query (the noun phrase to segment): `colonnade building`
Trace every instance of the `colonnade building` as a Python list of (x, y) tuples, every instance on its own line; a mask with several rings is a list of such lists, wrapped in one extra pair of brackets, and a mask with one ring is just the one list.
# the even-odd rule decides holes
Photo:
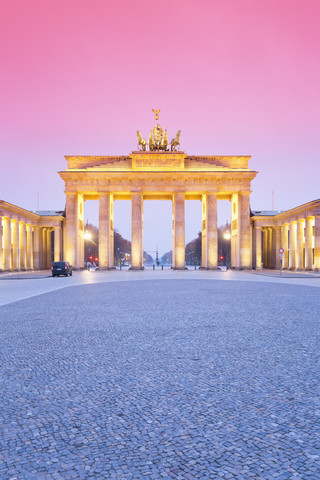
[(259, 269), (261, 268), (280, 269), (280, 260), (279, 249), (283, 249), (282, 267), (286, 269), (295, 270), (320, 270), (320, 199), (305, 204), (283, 212), (267, 211), (252, 211), (251, 222), (252, 227), (253, 261), (253, 267)]
[(0, 271), (35, 270), (49, 268), (52, 261), (67, 260), (77, 269), (84, 267), (84, 201), (99, 200), (99, 269), (110, 269), (114, 268), (114, 249), (113, 234), (114, 230), (113, 207), (115, 200), (131, 200), (131, 255), (132, 269), (143, 269), (143, 207), (145, 201), (168, 200), (172, 201), (172, 265), (174, 269), (185, 269), (185, 201), (198, 199), (202, 205), (202, 268), (215, 270), (218, 266), (218, 240), (217, 201), (221, 199), (230, 201), (231, 213), (231, 267), (236, 269), (267, 268), (280, 268), (279, 248), (284, 248), (283, 267), (292, 270), (320, 270), (320, 199), (284, 212), (250, 211), (251, 182), (258, 173), (249, 169), (250, 156), (189, 156), (181, 151), (135, 151), (127, 156), (67, 156), (67, 169), (58, 173), (65, 183), (66, 204), (65, 211), (32, 212), (0, 200)]
[(0, 271), (37, 270), (50, 268), (52, 260), (60, 260), (63, 256), (63, 236), (65, 219), (63, 211), (50, 211), (32, 212), (7, 202), (0, 200)]

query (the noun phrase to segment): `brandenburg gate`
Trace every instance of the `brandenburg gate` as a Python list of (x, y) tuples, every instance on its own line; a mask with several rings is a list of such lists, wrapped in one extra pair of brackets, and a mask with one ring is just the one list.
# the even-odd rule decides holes
[[(172, 240), (173, 248), (172, 265), (174, 269), (185, 269), (185, 200), (200, 200), (202, 204), (202, 269), (216, 269), (218, 265), (218, 245), (217, 200), (223, 199), (231, 201), (231, 267), (249, 269), (252, 265), (250, 223), (250, 204), (251, 182), (258, 173), (248, 168), (249, 156), (190, 156), (180, 150), (180, 130), (171, 142), (171, 150), (168, 149), (167, 133), (157, 124), (150, 133), (148, 144), (138, 130), (138, 149), (127, 156), (67, 156), (67, 169), (58, 173), (65, 183), (66, 203), (65, 246), (65, 258), (76, 268), (82, 268), (84, 264), (84, 201), (99, 200), (99, 269), (110, 269), (114, 267), (113, 240), (113, 205), (115, 200), (131, 200), (132, 231), (131, 240), (131, 258), (133, 270), (143, 270), (143, 205), (146, 200), (170, 200), (172, 204)], [(157, 121), (159, 111), (155, 112)]]

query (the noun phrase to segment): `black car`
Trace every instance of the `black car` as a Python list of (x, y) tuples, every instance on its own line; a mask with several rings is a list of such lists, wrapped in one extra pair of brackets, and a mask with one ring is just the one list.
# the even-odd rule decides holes
[(63, 261), (59, 262), (53, 262), (51, 266), (52, 273), (52, 277), (62, 275), (69, 276), (67, 275), (72, 276), (72, 266), (68, 263), (70, 262)]

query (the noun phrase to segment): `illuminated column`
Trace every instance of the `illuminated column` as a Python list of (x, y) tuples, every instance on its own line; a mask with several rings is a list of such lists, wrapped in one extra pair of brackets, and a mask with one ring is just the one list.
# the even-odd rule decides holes
[(173, 238), (173, 269), (185, 269), (185, 198), (183, 193), (177, 193), (173, 195), (173, 231), (174, 229)]
[(207, 267), (207, 195), (203, 193), (202, 198), (202, 237), (201, 258), (201, 267), (204, 269), (208, 268)]
[(0, 215), (0, 270), (1, 272), (4, 268), (3, 263), (3, 245), (2, 247), (3, 241), (3, 229), (2, 222), (2, 218)]
[(26, 270), (27, 261), (26, 257), (27, 251), (26, 253), (27, 245), (27, 240), (26, 223), (24, 222), (19, 222), (19, 239), (20, 259), (20, 269), (22, 270)]
[(297, 223), (297, 234), (296, 255), (296, 268), (299, 270), (303, 270), (304, 266), (303, 249), (304, 228), (304, 220), (299, 220)]
[(40, 229), (38, 226), (34, 226), (34, 234), (33, 251), (34, 270), (38, 270), (41, 268), (40, 257)]
[(132, 270), (143, 270), (143, 195), (139, 193), (133, 193), (132, 196), (132, 210), (131, 208), (132, 216), (131, 253), (132, 266), (131, 267)]
[(272, 268), (272, 228), (269, 227), (267, 230), (267, 268), (270, 269)]
[(47, 228), (47, 242), (46, 261), (46, 268), (50, 268), (51, 266), (51, 228)]
[(239, 197), (238, 193), (233, 193), (231, 200), (231, 268), (240, 268), (240, 259), (239, 238), (239, 223), (240, 225), (239, 218)]
[(77, 245), (78, 243), (77, 252), (77, 260), (76, 267), (79, 268), (83, 268), (84, 266), (84, 201), (83, 194), (79, 194), (77, 197), (77, 212), (78, 220), (77, 222), (78, 228)]
[(282, 226), (282, 248), (284, 249), (283, 260), (283, 268), (288, 269), (289, 263), (288, 249), (289, 250), (288, 240), (289, 224), (288, 225), (287, 223)]
[(240, 221), (240, 225), (238, 227), (239, 236), (240, 258), (240, 269), (248, 269), (252, 268), (252, 263), (250, 243), (250, 192), (241, 192), (238, 196), (239, 210), (239, 214), (238, 221)]
[(289, 250), (290, 248), (289, 255), (289, 269), (293, 271), (296, 267), (296, 225), (297, 225), (295, 221), (291, 221), (289, 225)]
[(282, 230), (281, 226), (277, 226), (275, 229), (275, 267), (276, 269), (280, 269), (280, 260), (279, 249), (282, 248)]
[(33, 262), (33, 251), (32, 232), (32, 226), (31, 224), (27, 224), (26, 226), (27, 238), (27, 246), (26, 263), (26, 267), (28, 270), (32, 270), (33, 268), (34, 263)]
[(113, 194), (110, 194), (110, 218), (109, 239), (109, 268), (114, 268), (114, 199)]
[(19, 268), (19, 224), (18, 220), (14, 219), (11, 220), (12, 230), (12, 269), (14, 270), (18, 270)]
[(40, 268), (45, 269), (47, 268), (47, 228), (42, 228), (42, 267)]
[(4, 270), (6, 271), (11, 270), (12, 266), (11, 265), (11, 221), (9, 217), (3, 217), (2, 222), (3, 220), (3, 260)]
[(61, 227), (54, 227), (54, 262), (61, 261)]
[(100, 194), (99, 197), (99, 269), (109, 269), (113, 268), (113, 256), (111, 255), (111, 251), (113, 248), (113, 227), (111, 236), (111, 227), (113, 226), (112, 217), (112, 208), (113, 198), (112, 194), (107, 193), (105, 194)]
[(314, 270), (319, 271), (320, 269), (320, 216), (315, 216), (314, 221)]
[(305, 231), (305, 269), (308, 270), (312, 270), (313, 260), (313, 254), (312, 250), (313, 246), (312, 244), (313, 236), (313, 217), (308, 217), (306, 218)]
[(262, 228), (259, 226), (255, 226), (255, 247), (256, 269), (261, 269), (262, 263), (262, 252), (261, 248), (262, 242)]
[(202, 194), (202, 268), (212, 269), (216, 269), (218, 265), (218, 241), (217, 218), (217, 199), (216, 194), (207, 194)]
[(78, 268), (78, 234), (78, 194), (66, 192), (66, 237), (65, 260), (67, 261), (76, 268)]

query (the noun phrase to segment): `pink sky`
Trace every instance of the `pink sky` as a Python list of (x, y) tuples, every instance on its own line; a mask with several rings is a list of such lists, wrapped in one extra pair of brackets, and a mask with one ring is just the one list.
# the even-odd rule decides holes
[[(38, 1), (2, 0), (0, 14), (1, 101), (0, 124), (1, 187), (0, 198), (31, 210), (37, 208), (37, 191), (40, 191), (40, 209), (64, 209), (64, 184), (56, 172), (66, 167), (65, 154), (92, 155), (127, 154), (136, 148), (136, 130), (140, 129), (145, 137), (154, 123), (151, 108), (161, 108), (160, 124), (168, 129), (169, 137), (173, 137), (178, 129), (182, 129), (181, 148), (189, 154), (251, 155), (250, 168), (260, 172), (252, 186), (251, 205), (253, 209), (271, 209), (273, 190), (276, 209), (286, 209), (320, 197), (319, 179), (320, 107), (319, 89), (320, 81), (320, 31), (319, 26), (320, 4), (319, 0), (197, 0), (148, 1), (72, 0)], [(114, 224), (128, 237), (130, 233), (121, 222), (121, 208)], [(167, 240), (159, 247), (162, 251), (171, 248), (171, 232), (165, 234)], [(197, 217), (192, 232), (187, 229), (187, 241), (195, 236), (200, 222)], [(147, 214), (149, 231), (153, 230), (152, 214)], [(156, 240), (146, 235), (149, 251)], [(89, 221), (95, 218), (88, 207)]]

